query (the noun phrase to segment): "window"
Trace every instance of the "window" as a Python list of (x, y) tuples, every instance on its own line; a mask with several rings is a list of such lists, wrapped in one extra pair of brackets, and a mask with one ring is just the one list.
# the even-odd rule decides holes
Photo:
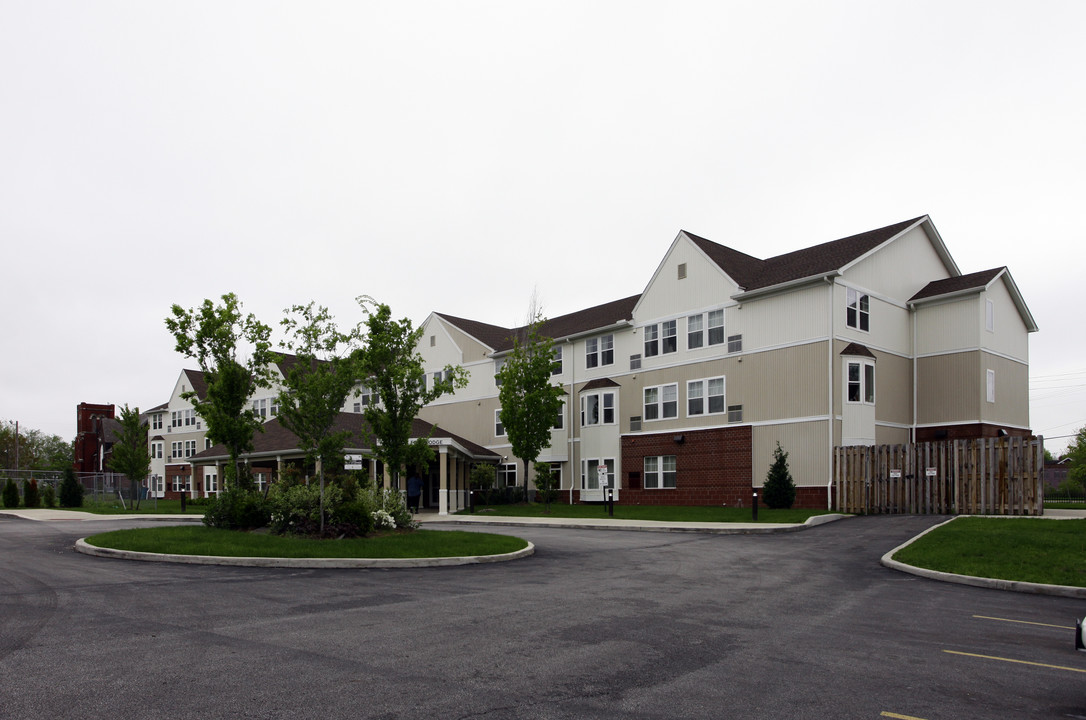
[(704, 317), (702, 314), (692, 315), (687, 317), (687, 346), (688, 350), (699, 348), (704, 345)]
[(994, 332), (994, 304), (992, 300), (986, 300), (985, 309), (985, 327), (988, 332)]
[(995, 371), (991, 369), (986, 369), (986, 399), (988, 403), (995, 403)]
[(614, 458), (594, 458), (590, 459), (582, 459), (581, 466), (582, 473), (581, 480), (581, 485), (582, 489), (593, 490), (601, 489), (599, 468), (602, 466), (607, 467), (604, 476), (607, 486), (611, 487), (615, 487), (615, 462)]
[(592, 338), (587, 340), (586, 341), (586, 368), (598, 367), (598, 338)]
[(171, 459), (180, 459), (182, 456), (184, 443), (181, 441), (176, 441), (171, 443)]
[(677, 383), (661, 386), (644, 388), (644, 411), (643, 416), (646, 421), (673, 418), (677, 417)]
[(182, 413), (179, 411), (171, 411), (171, 427), (182, 427)]
[(204, 443), (205, 447), (204, 448), (205, 450), (211, 448), (213, 444), (211, 439), (206, 437), (205, 436)]
[(636, 370), (641, 368), (641, 354), (630, 355), (630, 370)]
[(562, 374), (563, 370), (563, 353), (561, 344), (554, 346), (554, 357), (551, 368), (551, 375), (553, 376)]
[(654, 324), (645, 326), (644, 331), (644, 357), (652, 357), (659, 355), (659, 330), (658, 325)]
[(665, 354), (677, 352), (677, 321), (673, 320), (662, 322), (662, 330), (663, 353)]
[(563, 429), (564, 425), (565, 403), (563, 402), (560, 406), (552, 429), (559, 430)]
[(553, 462), (549, 464), (551, 472), (556, 482), (554, 487), (561, 490), (562, 484), (562, 463), (558, 462)]
[(582, 393), (581, 398), (581, 427), (603, 424), (615, 424), (615, 391), (602, 392)]
[(644, 489), (674, 489), (676, 485), (676, 456), (646, 456), (644, 460)]
[(361, 413), (362, 411), (362, 403), (360, 402), (357, 402), (353, 403), (353, 412), (356, 413)]
[(614, 358), (613, 335), (605, 335), (600, 338), (600, 364), (604, 366), (611, 365), (614, 363)]
[(495, 362), (495, 374), (494, 378), (496, 387), (501, 387), (502, 384), (500, 372), (504, 365), (504, 360), (499, 360)]
[(857, 362), (849, 361), (847, 365), (847, 400), (851, 403), (863, 402), (869, 404), (875, 404), (875, 367), (873, 363), (867, 362)]
[(269, 473), (261, 472), (255, 472), (253, 475), (254, 481), (257, 491), (262, 493), (267, 488)]
[(163, 457), (164, 443), (162, 442), (153, 442), (151, 445), (151, 457), (155, 459), (160, 459)]
[(591, 368), (603, 365), (610, 365), (614, 363), (613, 335), (606, 335), (598, 338), (593, 338), (586, 340), (586, 367)]
[(501, 409), (495, 410), (495, 437), (501, 437), (506, 435), (506, 432), (504, 426), (501, 421)]
[(708, 342), (709, 346), (723, 344), (725, 340), (724, 327), (724, 309), (719, 309), (708, 312)]
[[(379, 397), (378, 393), (367, 388), (362, 388), (360, 396), (361, 406), (365, 407), (379, 402)], [(360, 410), (356, 410), (358, 413)]]
[(161, 414), (153, 414), (152, 417), (152, 429), (162, 429), (163, 423), (163, 419)]
[(432, 377), (433, 377), (434, 384), (435, 386), (442, 381), (443, 377), (443, 371), (438, 371), (433, 373)]
[(196, 454), (196, 440), (188, 440), (184, 442), (184, 450), (186, 458), (191, 457)]
[(724, 389), (726, 380), (722, 377), (709, 379), (691, 381), (687, 382), (688, 416), (711, 414), (720, 414), (725, 412), (725, 396)]
[(254, 400), (252, 404), (252, 409), (254, 414), (262, 419), (267, 417), (267, 399), (260, 399), (258, 400)]
[(742, 334), (730, 336), (728, 338), (728, 353), (735, 353), (742, 352)]
[(205, 474), (205, 489), (207, 493), (213, 493), (217, 492), (217, 474), (213, 473)]
[(499, 486), (510, 487), (515, 487), (517, 484), (517, 467), (516, 463), (501, 464), (498, 469), (498, 482)]
[(741, 405), (734, 405), (728, 406), (728, 423), (743, 422), (743, 406)]
[(862, 331), (869, 331), (869, 315), (870, 313), (869, 296), (849, 287), (846, 291), (846, 326), (856, 328)]
[(270, 400), (270, 409), (269, 411), (271, 416), (278, 416), (280, 408), (278, 395)]

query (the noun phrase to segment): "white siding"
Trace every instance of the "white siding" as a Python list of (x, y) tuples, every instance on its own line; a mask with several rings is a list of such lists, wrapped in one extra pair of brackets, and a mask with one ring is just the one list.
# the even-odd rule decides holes
[(984, 322), (984, 313), (983, 304), (976, 294), (957, 298), (947, 302), (921, 305), (916, 311), (917, 333), (917, 354), (924, 355), (968, 350), (977, 348), (979, 343), (979, 334)]
[[(652, 322), (656, 320), (684, 316), (695, 309), (722, 306), (738, 289), (727, 277), (716, 264), (707, 258), (685, 235), (680, 233), (647, 286), (636, 308), (637, 322)], [(681, 263), (686, 265), (686, 279), (678, 279), (678, 267)]]
[(847, 269), (842, 276), (843, 282), (870, 289), (875, 294), (886, 296), (903, 303), (931, 281), (951, 277), (924, 230), (917, 226), (903, 236)]
[[(981, 294), (978, 304), (979, 314), (979, 327), (980, 347), (1012, 357), (1023, 362), (1028, 361), (1028, 332), (1004, 282), (1000, 278), (985, 292)], [(994, 313), (994, 332), (986, 331), (985, 310), (986, 300), (992, 300)]]
[(744, 352), (825, 338), (828, 334), (827, 299), (829, 284), (817, 284), (787, 293), (762, 297), (744, 302), (741, 306), (728, 309), (725, 314), (725, 330), (727, 335), (742, 334)]

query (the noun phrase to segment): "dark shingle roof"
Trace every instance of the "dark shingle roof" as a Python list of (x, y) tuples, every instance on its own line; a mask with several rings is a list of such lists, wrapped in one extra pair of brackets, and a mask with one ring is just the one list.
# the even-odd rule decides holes
[(514, 331), (511, 329), (441, 313), (434, 313), (441, 318), (493, 349), (503, 346), (511, 337)]
[(772, 286), (834, 271), (841, 268), (887, 241), (924, 218), (922, 216), (881, 228), (761, 260), (686, 232), (688, 237), (744, 290), (748, 291)]
[(581, 387), (581, 392), (599, 388), (616, 387), (620, 387), (619, 383), (609, 378), (598, 378), (590, 381)]
[(1002, 272), (1006, 270), (1005, 266), (954, 277), (947, 278), (930, 282), (910, 298), (910, 302), (968, 290), (974, 290), (979, 291), (983, 289)]
[(207, 394), (207, 383), (203, 372), (198, 370), (191, 370), (187, 369), (183, 371), (187, 378), (191, 390), (195, 392), (200, 400), (206, 400)]
[(873, 359), (877, 359), (875, 355), (864, 345), (857, 343), (850, 343), (842, 350), (841, 355), (850, 356), (854, 356), (869, 357)]

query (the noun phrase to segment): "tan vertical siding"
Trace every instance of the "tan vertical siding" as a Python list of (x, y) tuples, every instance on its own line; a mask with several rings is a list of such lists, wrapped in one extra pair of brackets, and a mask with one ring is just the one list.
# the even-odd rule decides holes
[(753, 486), (760, 488), (773, 461), (773, 453), (779, 440), (782, 449), (789, 454), (788, 461), (790, 471), (797, 486), (824, 486), (828, 480), (829, 452), (826, 421), (809, 422), (753, 427)]
[[(995, 424), (1008, 424), (1017, 427), (1029, 427), (1029, 390), (1028, 365), (983, 352), (979, 354), (981, 366), (978, 373), (982, 378), (980, 403), (981, 413), (980, 420)], [(995, 371), (995, 403), (987, 403), (986, 372), (989, 368)]]
[(980, 364), (979, 353), (974, 351), (926, 357), (918, 359), (918, 424), (925, 424), (976, 421), (980, 414), (977, 401), (983, 400), (984, 379)]

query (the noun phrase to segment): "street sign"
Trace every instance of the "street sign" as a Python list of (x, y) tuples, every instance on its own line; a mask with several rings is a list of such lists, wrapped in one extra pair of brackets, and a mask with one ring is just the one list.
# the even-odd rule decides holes
[(608, 484), (608, 466), (604, 465), (599, 465), (597, 468), (598, 480), (600, 488), (606, 488)]

